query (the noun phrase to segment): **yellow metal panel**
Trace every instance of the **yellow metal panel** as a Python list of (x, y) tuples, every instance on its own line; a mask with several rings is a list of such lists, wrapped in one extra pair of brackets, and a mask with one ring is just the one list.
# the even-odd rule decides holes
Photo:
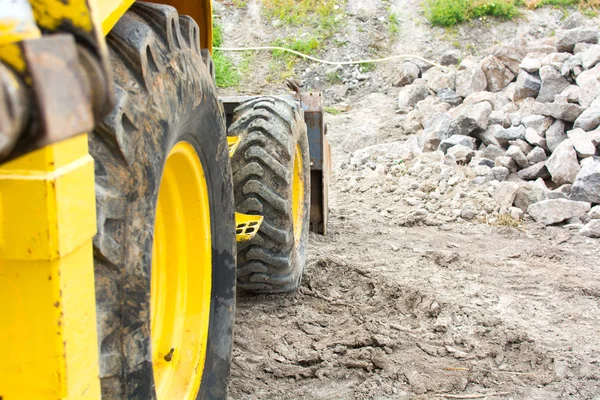
[(0, 394), (3, 400), (34, 399), (100, 399), (98, 364), (94, 280), (92, 264), (93, 257), (91, 239), (67, 256), (58, 261), (10, 261), (0, 260), (0, 302), (5, 305), (0, 320), (0, 352), (3, 356), (3, 361), (0, 365)]
[(234, 154), (239, 144), (240, 140), (239, 136), (228, 136), (227, 139), (228, 145), (229, 155), (230, 159)]
[[(95, 208), (93, 159), (87, 153), (87, 134), (79, 136), (39, 150), (0, 166), (0, 191), (3, 195), (1, 207), (5, 210), (2, 227), (4, 240), (0, 244), (0, 259), (41, 260), (53, 260), (67, 254), (80, 245), (82, 238), (92, 237), (95, 233)], [(6, 210), (16, 210), (10, 213)]]
[(97, 0), (95, 3), (95, 10), (97, 13), (98, 19), (102, 24), (102, 28), (104, 35), (107, 35), (118, 21), (134, 2), (134, 0)]
[(95, 232), (95, 211), (93, 161), (87, 152), (87, 134), (30, 153), (26, 156), (0, 166), (0, 303), (5, 305), (0, 323), (0, 353), (5, 357), (0, 366), (0, 396), (3, 400), (22, 399), (95, 399), (100, 398), (92, 244), (91, 240)]
[(242, 242), (250, 240), (255, 237), (264, 219), (264, 216), (254, 215), (249, 215), (235, 212), (236, 234), (236, 242)]
[(92, 18), (87, 0), (71, 0), (67, 1), (61, 0), (29, 0), (33, 10), (34, 16), (39, 26), (46, 29), (54, 31), (66, 20), (75, 27), (87, 32), (91, 32), (93, 28)]

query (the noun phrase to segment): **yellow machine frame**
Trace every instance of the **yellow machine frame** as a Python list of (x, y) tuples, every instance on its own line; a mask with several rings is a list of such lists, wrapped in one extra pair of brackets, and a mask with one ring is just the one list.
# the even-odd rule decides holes
[[(0, 367), (0, 396), (2, 400), (25, 399), (100, 399), (92, 241), (96, 227), (93, 159), (88, 153), (86, 133), (77, 136), (42, 148), (0, 166), (0, 299), (3, 309), (0, 325), (0, 351), (4, 360)], [(24, 74), (24, 82), (30, 83), (26, 70), (26, 57), (22, 54), (20, 44), (24, 40), (34, 40), (41, 37), (39, 27), (48, 32), (59, 31), (64, 21), (98, 41), (98, 50), (106, 57), (107, 53), (104, 38), (135, 0), (29, 0), (36, 23), (6, 19), (0, 10), (0, 60), (15, 71)], [(200, 26), (202, 47), (212, 49), (212, 5), (210, 0), (187, 2), (183, 0), (158, 1), (176, 7), (181, 14), (191, 15)]]

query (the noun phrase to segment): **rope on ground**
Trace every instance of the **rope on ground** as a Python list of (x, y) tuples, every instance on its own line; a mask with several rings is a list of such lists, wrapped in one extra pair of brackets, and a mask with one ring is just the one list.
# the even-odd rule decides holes
[(348, 65), (354, 65), (374, 63), (381, 63), (401, 59), (417, 59), (437, 67), (444, 69), (446, 69), (446, 67), (420, 56), (414, 55), (396, 55), (388, 57), (375, 59), (370, 59), (351, 61), (340, 61), (342, 62), (324, 60), (287, 48), (275, 46), (261, 46), (259, 47), (214, 47), (215, 50), (230, 52), (251, 51), (271, 51), (275, 50), (287, 52), (306, 59), (322, 64), (339, 66)]

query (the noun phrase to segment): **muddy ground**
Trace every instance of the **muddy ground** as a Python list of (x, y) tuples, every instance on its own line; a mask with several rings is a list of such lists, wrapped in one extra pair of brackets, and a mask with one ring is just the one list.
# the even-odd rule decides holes
[[(394, 63), (372, 70), (369, 82), (356, 85), (339, 101), (349, 105), (349, 112), (327, 117), (335, 164), (330, 190), (330, 220), (328, 237), (311, 234), (305, 276), (300, 290), (289, 295), (238, 295), (234, 355), (229, 394), (231, 399), (389, 399), (486, 398), (527, 399), (600, 399), (600, 240), (588, 239), (564, 228), (545, 227), (529, 222), (517, 228), (476, 223), (455, 222), (436, 226), (400, 227), (397, 222), (405, 207), (400, 196), (371, 189), (361, 193), (344, 190), (350, 171), (340, 167), (349, 152), (367, 144), (406, 139), (393, 108), (397, 90), (389, 85), (393, 75)], [(540, 33), (537, 24), (555, 14), (556, 10), (542, 10), (516, 22), (494, 23), (492, 28), (478, 23), (446, 40), (434, 39), (443, 33), (426, 25), (416, 1), (372, 2), (365, 8), (376, 16), (390, 7), (401, 10), (403, 35), (389, 40), (388, 51), (394, 54), (405, 50), (436, 58), (457, 39), (469, 44), (469, 37), (477, 37), (477, 46), (492, 45), (499, 35), (507, 37), (516, 32)], [(277, 35), (277, 29), (261, 20), (257, 2), (240, 11), (224, 2), (216, 8), (223, 19), (237, 17), (241, 23), (226, 27), (226, 45), (254, 39), (247, 33), (260, 31), (262, 35)], [(245, 84), (243, 92), (283, 91), (283, 84), (264, 84), (260, 77), (269, 57), (260, 56), (255, 72)], [(383, 30), (376, 24), (365, 32), (375, 41)], [(365, 39), (355, 51), (360, 54), (372, 43)], [(349, 1), (347, 8), (359, 7), (366, 2)], [(413, 41), (405, 35), (412, 28)]]

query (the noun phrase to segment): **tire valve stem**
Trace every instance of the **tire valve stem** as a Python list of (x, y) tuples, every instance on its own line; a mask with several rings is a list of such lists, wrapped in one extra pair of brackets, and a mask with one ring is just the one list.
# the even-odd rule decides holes
[(171, 362), (173, 357), (174, 352), (174, 348), (171, 348), (171, 349), (168, 354), (167, 353), (164, 357), (164, 360), (168, 362)]

